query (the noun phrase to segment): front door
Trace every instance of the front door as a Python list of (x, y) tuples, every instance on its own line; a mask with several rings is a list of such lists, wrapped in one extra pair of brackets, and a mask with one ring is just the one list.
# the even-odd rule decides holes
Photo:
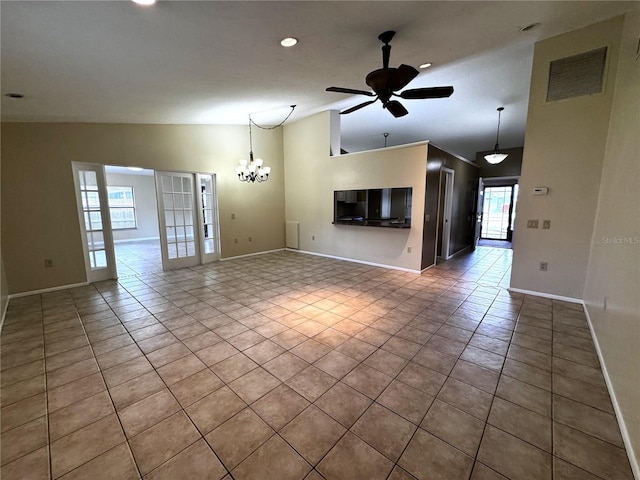
[(199, 217), (196, 207), (195, 182), (194, 173), (163, 172), (155, 171), (156, 186), (163, 266), (165, 270), (194, 266), (201, 263), (198, 225), (197, 221)]

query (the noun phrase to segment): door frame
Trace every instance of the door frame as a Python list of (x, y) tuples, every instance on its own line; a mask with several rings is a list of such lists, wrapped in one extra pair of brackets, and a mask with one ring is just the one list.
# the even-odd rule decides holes
[[(85, 162), (72, 162), (72, 168), (77, 211), (82, 243), (86, 277), (87, 281), (91, 283), (108, 280), (117, 279), (117, 271), (112, 230), (108, 200), (106, 177), (104, 165)], [(89, 256), (89, 249), (87, 239), (87, 232), (84, 217), (84, 212), (78, 175), (81, 170), (88, 170), (96, 173), (97, 185), (97, 191), (99, 196), (102, 228), (103, 239), (105, 250), (105, 254), (107, 265), (103, 268), (92, 268)]]
[[(511, 242), (512, 240), (513, 233), (511, 229), (514, 205), (515, 187), (518, 183), (514, 183), (497, 184), (485, 185), (483, 186), (483, 194), (482, 213), (484, 209), (484, 202), (486, 199), (484, 192), (487, 188), (504, 188), (508, 187), (511, 188), (509, 209), (507, 217), (507, 223), (506, 238), (503, 239), (499, 238), (487, 237), (483, 237), (481, 232), (479, 239), (488, 240), (493, 240)], [(483, 213), (481, 217), (483, 220)]]
[[(200, 235), (200, 264), (205, 264), (220, 260), (221, 256), (220, 247), (220, 232), (219, 209), (217, 190), (217, 177), (215, 173), (209, 173), (197, 172), (195, 175), (197, 195), (197, 206), (198, 220)], [(211, 177), (212, 185), (212, 210), (214, 226), (214, 253), (205, 253), (204, 242), (206, 238), (204, 230), (205, 225), (204, 218), (204, 207), (202, 199), (201, 182), (203, 176), (207, 177)]]
[[(439, 200), (444, 203), (444, 206), (442, 224), (442, 248), (441, 257), (446, 260), (451, 257), (450, 253), (451, 221), (454, 187), (455, 171), (448, 168), (442, 167), (440, 171), (440, 182), (444, 177), (445, 181), (445, 187), (444, 198)], [(438, 220), (438, 226), (440, 223), (439, 218)]]

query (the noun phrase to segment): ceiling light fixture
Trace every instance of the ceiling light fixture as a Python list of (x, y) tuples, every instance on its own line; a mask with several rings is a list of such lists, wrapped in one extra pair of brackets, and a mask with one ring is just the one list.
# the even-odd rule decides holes
[(131, 0), (135, 3), (139, 5), (146, 6), (150, 6), (156, 3), (156, 0)]
[(485, 155), (484, 157), (487, 162), (493, 165), (498, 164), (505, 160), (508, 155), (500, 152), (499, 147), (499, 137), (500, 121), (501, 113), (504, 109), (504, 107), (500, 107), (497, 109), (498, 113), (498, 122), (496, 138), (496, 143), (494, 147), (494, 151), (490, 154)]
[(269, 127), (260, 126), (251, 119), (251, 115), (249, 115), (249, 125), (250, 149), (249, 160), (241, 159), (238, 166), (236, 168), (236, 172), (240, 181), (250, 183), (256, 182), (261, 183), (267, 181), (272, 168), (263, 165), (263, 160), (259, 158), (254, 158), (252, 142), (252, 124), (261, 129), (267, 130), (271, 130), (282, 126), (291, 115), (296, 106), (297, 105), (291, 105), (291, 110), (282, 122), (275, 126)]
[(281, 46), (286, 47), (290, 47), (294, 46), (298, 43), (298, 39), (294, 37), (286, 37), (280, 41)]
[(432, 64), (431, 62), (427, 62), (420, 65), (419, 66), (420, 69), (424, 69), (428, 68), (432, 66)]

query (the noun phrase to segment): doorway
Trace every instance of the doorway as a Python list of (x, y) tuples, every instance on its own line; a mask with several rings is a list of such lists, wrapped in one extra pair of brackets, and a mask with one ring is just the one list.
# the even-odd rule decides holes
[(154, 174), (154, 170), (131, 167), (126, 167), (105, 165), (106, 180), (117, 273), (118, 277), (124, 277), (163, 271), (158, 222), (158, 214)]
[(445, 260), (450, 257), (451, 220), (453, 200), (455, 172), (451, 169), (445, 168), (441, 168), (440, 177), (440, 185), (438, 215), (437, 255)]
[[(135, 181), (115, 181), (118, 185), (108, 185), (105, 165), (74, 163), (73, 167), (77, 201), (88, 281), (93, 282), (125, 276), (197, 265), (219, 260), (219, 226), (215, 174), (179, 172), (150, 172), (146, 179), (151, 185), (146, 194), (141, 186), (134, 187)], [(128, 167), (108, 167), (124, 170)]]
[(507, 185), (500, 185), (484, 186), (483, 195), (481, 229), (480, 239), (483, 240), (512, 242), (513, 230), (515, 218), (515, 205), (517, 201), (518, 184), (509, 184)]

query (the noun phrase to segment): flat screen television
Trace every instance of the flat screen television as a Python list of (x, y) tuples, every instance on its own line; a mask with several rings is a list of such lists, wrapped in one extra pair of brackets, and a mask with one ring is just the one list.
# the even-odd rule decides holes
[(410, 228), (411, 222), (412, 187), (402, 187), (400, 188), (384, 188), (334, 191), (334, 224), (369, 226), (393, 228)]

